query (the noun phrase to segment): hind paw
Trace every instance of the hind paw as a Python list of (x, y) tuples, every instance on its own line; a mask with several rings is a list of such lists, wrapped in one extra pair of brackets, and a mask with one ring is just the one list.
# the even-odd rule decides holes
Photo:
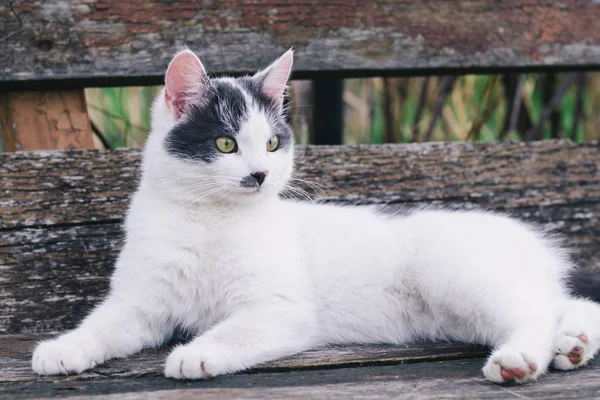
[(589, 343), (589, 339), (587, 335), (583, 334), (576, 335), (574, 334), (570, 335), (565, 333), (558, 338), (555, 345), (555, 356), (553, 362), (553, 367), (560, 370), (572, 370), (584, 366), (592, 358), (593, 354), (590, 354)]
[(511, 382), (520, 383), (536, 379), (540, 373), (537, 362), (534, 361), (532, 357), (527, 356), (522, 353), (508, 349), (500, 349), (491, 355), (482, 371), (487, 379), (496, 383), (509, 383)]

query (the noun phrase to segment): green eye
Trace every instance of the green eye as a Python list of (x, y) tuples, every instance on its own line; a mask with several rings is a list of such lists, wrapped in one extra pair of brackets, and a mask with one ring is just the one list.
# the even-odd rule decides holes
[(279, 139), (277, 135), (276, 135), (272, 137), (267, 141), (267, 149), (269, 152), (273, 152), (278, 149), (279, 143)]
[(231, 153), (237, 150), (237, 145), (235, 140), (231, 137), (227, 136), (222, 136), (224, 137), (218, 137), (216, 140), (216, 145), (219, 150), (224, 153)]

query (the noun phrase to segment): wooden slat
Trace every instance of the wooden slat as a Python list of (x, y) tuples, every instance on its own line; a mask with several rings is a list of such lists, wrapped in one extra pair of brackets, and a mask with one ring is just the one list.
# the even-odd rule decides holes
[[(221, 377), (208, 381), (176, 381), (162, 377), (162, 368), (168, 349), (146, 351), (125, 360), (113, 360), (79, 376), (37, 377), (30, 370), (29, 359), (33, 343), (31, 336), (0, 336), (0, 397), (14, 399), (84, 396), (113, 394), (109, 399), (184, 399), (207, 398), (221, 399), (242, 398), (369, 398), (378, 399), (401, 398), (413, 399), (510, 398), (563, 398), (582, 399), (597, 398), (600, 393), (600, 363), (594, 361), (587, 367), (571, 372), (552, 372), (542, 377), (536, 383), (517, 386), (500, 386), (489, 383), (482, 376), (484, 349), (454, 344), (417, 344), (406, 347), (384, 346), (352, 346), (315, 350), (260, 366), (245, 373)], [(370, 367), (349, 368), (366, 365)]]
[[(359, 345), (341, 346), (310, 350), (297, 355), (266, 363), (253, 368), (245, 373), (283, 372), (293, 370), (322, 369), (382, 365), (393, 365), (405, 363), (427, 362), (456, 359), (485, 357), (489, 352), (486, 347), (456, 343), (417, 343), (405, 346), (375, 345), (363, 346)], [(2, 372), (0, 383), (20, 383), (40, 381), (71, 381), (74, 377), (38, 377), (31, 369), (31, 352), (37, 342), (48, 337), (43, 335), (0, 335), (0, 368)], [(143, 351), (126, 359), (115, 359), (78, 376), (75, 380), (132, 378), (139, 377), (161, 377), (164, 373), (164, 362), (172, 347), (168, 345), (160, 349)]]
[(57, 150), (73, 148), (94, 148), (93, 135), (85, 101), (84, 90), (73, 90), (71, 91), (39, 92), (16, 92), (0, 94), (0, 140), (4, 151), (29, 150)]
[[(475, 207), (500, 210), (536, 223), (568, 239), (565, 243), (585, 273), (575, 281), (581, 293), (597, 296), (600, 292), (600, 161), (600, 144), (594, 143), (579, 146), (567, 141), (548, 141), (524, 144), (433, 143), (408, 145), (298, 147), (298, 176), (326, 187), (328, 201), (339, 203), (388, 203), (390, 207), (409, 207), (430, 204), (469, 209)], [(0, 333), (48, 332), (72, 328), (106, 292), (114, 260), (122, 243), (121, 220), (138, 178), (140, 151), (131, 149), (110, 152), (97, 150), (0, 154), (0, 318)]]
[[(466, 208), (477, 206), (510, 210), (531, 207), (583, 205), (594, 206), (600, 199), (600, 142), (576, 145), (569, 141), (542, 141), (530, 143), (429, 143), (402, 145), (300, 146), (296, 148), (298, 176), (323, 186), (326, 196), (316, 195), (332, 202), (360, 204), (407, 203), (459, 204)], [(0, 229), (103, 222), (120, 220), (137, 183), (141, 153), (140, 149), (125, 149), (116, 151), (94, 150), (83, 151), (0, 153)]]
[[(600, 65), (600, 3), (587, 0), (556, 1), (552, 0), (473, 0), (416, 2), (408, 0), (290, 1), (260, 0), (251, 2), (232, 0), (218, 2), (139, 0), (99, 0), (73, 1), (22, 0), (15, 3), (15, 9), (24, 24), (23, 30), (0, 42), (0, 83), (20, 82), (27, 87), (27, 81), (78, 80), (88, 84), (125, 84), (130, 77), (148, 78), (159, 83), (170, 57), (179, 46), (186, 45), (198, 53), (210, 72), (244, 73), (260, 69), (292, 45), (297, 51), (296, 74), (303, 77), (369, 75), (407, 71), (432, 71), (440, 68), (474, 71), (488, 68), (566, 66), (583, 66), (597, 69)], [(22, 28), (4, 1), (0, 6), (0, 25), (4, 26), (3, 37)]]

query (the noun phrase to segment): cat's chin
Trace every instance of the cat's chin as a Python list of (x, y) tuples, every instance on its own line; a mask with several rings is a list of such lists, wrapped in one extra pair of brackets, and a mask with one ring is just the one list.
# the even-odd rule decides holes
[(266, 188), (258, 188), (254, 189), (249, 189), (241, 190), (224, 198), (219, 198), (215, 203), (222, 204), (228, 204), (232, 205), (241, 204), (251, 204), (260, 203), (268, 200), (273, 198), (277, 198), (277, 193), (270, 189)]
[(245, 190), (237, 193), (235, 197), (241, 201), (255, 200), (258, 201), (272, 196), (271, 191), (260, 188), (255, 189)]
[(253, 197), (259, 197), (264, 196), (262, 197), (276, 196), (278, 192), (274, 185), (265, 184), (259, 187), (247, 188), (240, 188), (236, 190), (235, 195), (242, 198)]

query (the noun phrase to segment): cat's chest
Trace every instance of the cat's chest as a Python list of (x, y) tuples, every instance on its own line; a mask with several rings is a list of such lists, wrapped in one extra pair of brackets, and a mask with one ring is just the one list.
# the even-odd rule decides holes
[(257, 286), (264, 282), (264, 254), (259, 243), (268, 243), (268, 238), (261, 237), (264, 230), (256, 230), (253, 235), (244, 225), (235, 227), (228, 221), (224, 221), (220, 224), (194, 223), (189, 222), (179, 225), (172, 238), (177, 255), (178, 262), (170, 263), (169, 274), (169, 281), (173, 282), (172, 289), (175, 294), (173, 308), (179, 320), (191, 323), (195, 321), (209, 324), (226, 316), (240, 304), (251, 300), (246, 296), (252, 296)]
[(259, 275), (273, 245), (282, 235), (281, 231), (256, 219), (230, 217), (228, 218), (195, 220), (191, 218), (181, 222), (172, 229), (171, 238), (173, 245), (182, 261), (177, 268), (184, 277), (188, 285), (200, 288), (208, 287), (212, 289), (228, 291), (233, 283), (247, 281)]
[[(187, 252), (199, 261), (206, 263), (212, 263), (216, 262), (221, 263), (242, 257), (248, 240), (254, 240), (248, 235), (243, 235), (243, 227), (237, 227), (229, 221), (223, 221), (223, 223), (209, 223), (201, 222), (187, 221), (172, 229), (173, 235), (172, 234), (173, 245), (183, 252)], [(255, 234), (260, 235), (260, 231)]]

